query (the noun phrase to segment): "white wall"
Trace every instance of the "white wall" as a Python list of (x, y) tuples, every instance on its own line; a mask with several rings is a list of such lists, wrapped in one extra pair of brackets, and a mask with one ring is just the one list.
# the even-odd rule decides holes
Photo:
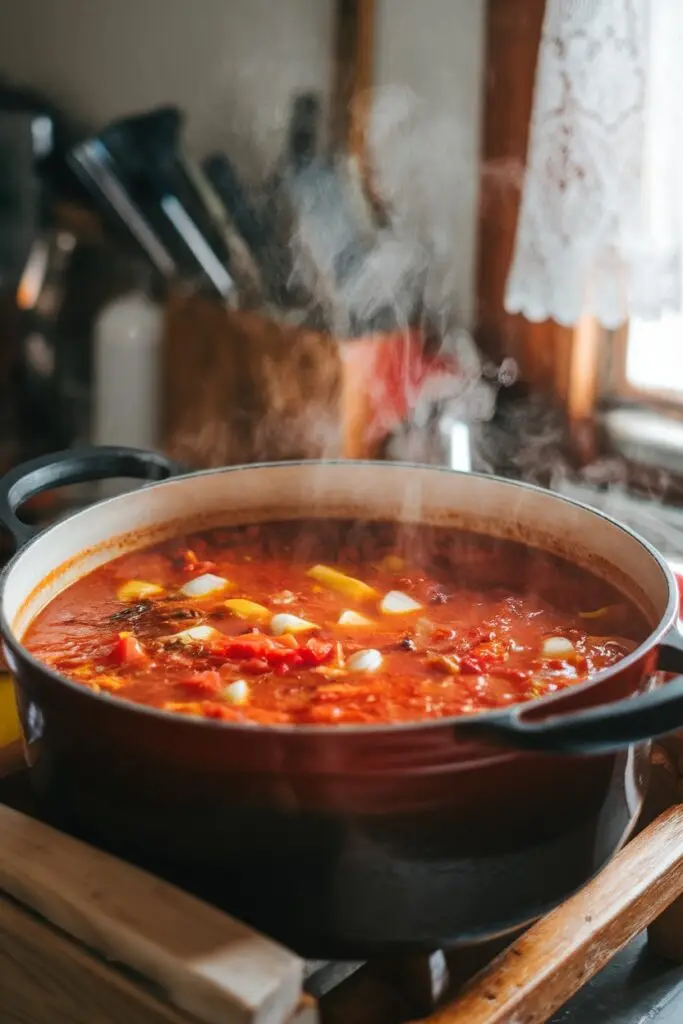
[[(380, 90), (375, 106), (381, 113), (375, 131), (381, 137), (380, 158), (386, 183), (398, 191), (410, 190), (410, 216), (432, 241), (434, 249), (445, 265), (441, 289), (453, 294), (464, 324), (471, 324), (474, 316), (474, 283), (478, 169), (484, 71), (485, 0), (378, 0), (379, 16), (375, 79)], [(399, 119), (404, 129), (390, 127)]]
[(188, 146), (199, 153), (224, 144), (246, 171), (259, 170), (277, 157), (292, 95), (307, 88), (328, 92), (330, 79), (329, 55), (332, 46), (334, 0), (0, 0), (0, 72), (42, 89), (87, 125), (98, 126), (116, 117), (164, 103), (177, 103), (187, 111)]
[[(38, 87), (84, 123), (95, 126), (121, 115), (171, 101), (187, 110), (187, 143), (197, 153), (224, 146), (244, 172), (263, 175), (281, 150), (284, 126), (293, 94), (306, 89), (329, 91), (336, 0), (0, 0), (0, 72), (18, 81)], [(438, 235), (439, 250), (448, 264), (454, 294), (467, 322), (472, 312), (477, 163), (483, 69), (484, 0), (378, 0), (376, 78), (380, 88), (380, 108), (397, 111), (396, 86), (401, 102), (412, 106), (413, 128), (408, 140), (392, 141), (384, 130), (382, 168), (389, 188), (410, 188), (412, 213)]]

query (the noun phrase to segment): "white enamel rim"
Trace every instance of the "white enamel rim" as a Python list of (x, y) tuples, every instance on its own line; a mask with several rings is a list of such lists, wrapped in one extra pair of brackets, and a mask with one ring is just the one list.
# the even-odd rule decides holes
[[(248, 464), (188, 473), (148, 484), (136, 491), (101, 501), (55, 523), (28, 541), (12, 558), (3, 571), (0, 581), (0, 625), (5, 643), (15, 654), (57, 684), (71, 689), (83, 699), (114, 705), (119, 713), (142, 714), (177, 725), (181, 721), (185, 726), (224, 732), (259, 732), (290, 736), (303, 735), (327, 736), (392, 734), (452, 727), (464, 721), (490, 721), (519, 714), (527, 709), (549, 708), (567, 697), (567, 690), (535, 700), (475, 714), (409, 722), (368, 725), (261, 725), (220, 721), (176, 714), (117, 698), (106, 693), (96, 693), (64, 677), (35, 658), (16, 637), (5, 613), (4, 598), (6, 586), (13, 573), (20, 570), (22, 560), (35, 545), (63, 525), (78, 527), (79, 520), (95, 515), (97, 511), (150, 491), (171, 487), (180, 482), (259, 470), (285, 470), (298, 467), (308, 468), (340, 466), (352, 473), (354, 466), (384, 471), (388, 466), (393, 471), (418, 471), (430, 474), (447, 474), (450, 478), (475, 479), (502, 486), (512, 494), (537, 495), (573, 509), (615, 529), (630, 543), (636, 542), (657, 566), (667, 586), (667, 604), (657, 625), (637, 648), (615, 665), (600, 671), (572, 689), (572, 693), (589, 691), (634, 664), (660, 644), (674, 629), (678, 616), (678, 586), (673, 573), (663, 556), (643, 537), (598, 509), (577, 500), (550, 492), (538, 486), (491, 475), (465, 472), (421, 464), (364, 460), (293, 460), (284, 462)], [(581, 713), (569, 711), (567, 715)]]

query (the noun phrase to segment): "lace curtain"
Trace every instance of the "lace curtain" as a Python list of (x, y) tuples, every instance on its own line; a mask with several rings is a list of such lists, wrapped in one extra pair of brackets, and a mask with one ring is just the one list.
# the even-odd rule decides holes
[(564, 325), (575, 324), (583, 314), (595, 315), (606, 328), (614, 328), (631, 315), (653, 320), (666, 311), (683, 312), (683, 0), (547, 0), (536, 75), (527, 162), (514, 253), (506, 288), (506, 309), (535, 321), (551, 318)]

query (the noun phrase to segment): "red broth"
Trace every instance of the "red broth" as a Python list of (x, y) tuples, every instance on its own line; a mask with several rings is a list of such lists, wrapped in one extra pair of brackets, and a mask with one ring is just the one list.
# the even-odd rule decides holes
[(117, 698), (181, 714), (242, 723), (335, 725), (411, 721), (472, 713), (538, 698), (576, 684), (628, 654), (650, 632), (640, 613), (613, 588), (562, 560), (523, 546), (439, 528), (315, 519), (218, 529), (189, 535), (119, 557), (66, 588), (40, 613), (23, 638), (26, 647), (41, 661), (81, 685)]

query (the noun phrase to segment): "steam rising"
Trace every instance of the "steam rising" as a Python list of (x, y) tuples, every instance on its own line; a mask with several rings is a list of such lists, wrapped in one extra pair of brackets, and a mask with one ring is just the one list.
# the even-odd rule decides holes
[[(411, 376), (407, 355), (399, 377), (412, 420), (398, 431), (396, 457), (406, 458), (418, 435), (431, 425), (437, 409), (453, 420), (484, 421), (491, 418), (502, 379), (491, 382), (482, 375), (482, 363), (454, 294), (468, 292), (470, 282), (459, 279), (458, 258), (472, 247), (472, 237), (458, 238), (455, 226), (473, 216), (471, 155), (452, 116), (425, 104), (410, 89), (393, 87), (374, 93), (368, 136), (374, 186), (382, 207), (382, 217), (369, 202), (353, 160), (341, 156), (332, 161), (320, 156), (301, 170), (287, 169), (265, 208), (277, 214), (273, 240), (288, 239), (289, 255), (274, 262), (289, 271), (286, 288), (299, 307), (260, 310), (275, 325), (266, 346), (228, 315), (223, 324), (214, 323), (213, 351), (220, 349), (220, 364), (212, 362), (211, 380), (204, 370), (194, 389), (194, 410), (173, 425), (171, 447), (174, 455), (195, 465), (214, 466), (238, 462), (304, 457), (332, 457), (341, 454), (339, 414), (332, 415), (341, 395), (344, 353), (360, 339), (376, 336), (395, 346), (415, 332), (426, 335), (431, 353), (451, 357), (453, 368), (423, 382)], [(370, 363), (360, 385), (368, 391), (364, 399), (375, 408), (382, 406), (385, 385), (382, 374)], [(444, 461), (436, 454), (416, 453), (417, 461)], [(245, 347), (256, 356), (245, 358)], [(340, 344), (325, 344), (330, 337)]]
[[(384, 452), (391, 458), (428, 463), (449, 461), (457, 434), (466, 468), (503, 473), (541, 482), (558, 469), (563, 426), (553, 411), (536, 402), (498, 412), (499, 397), (517, 379), (517, 367), (511, 359), (496, 367), (485, 365), (467, 328), (467, 311), (460, 310), (454, 295), (468, 291), (470, 282), (458, 280), (459, 255), (471, 249), (472, 235), (459, 237), (455, 227), (473, 215), (471, 154), (453, 116), (422, 101), (409, 88), (391, 87), (375, 92), (370, 112), (369, 146), (372, 183), (382, 205), (381, 217), (369, 201), (353, 160), (340, 157), (332, 160), (319, 156), (303, 169), (286, 171), (268, 208), (282, 215), (274, 237), (288, 239), (289, 253), (277, 265), (288, 267), (287, 292), (298, 300), (298, 309), (272, 308), (246, 328), (230, 315), (213, 329), (221, 333), (221, 363), (209, 377), (204, 371), (195, 389), (196, 411), (176, 425), (172, 446), (175, 457), (204, 466), (276, 459), (339, 456), (341, 448), (339, 407), (346, 354), (368, 337), (384, 338), (381, 344), (396, 346), (416, 332), (426, 337), (430, 352), (452, 360), (446, 372), (416, 380), (409, 370), (407, 345), (395, 350), (406, 354), (399, 381), (411, 416), (397, 431), (395, 421), (383, 425), (394, 432)], [(370, 360), (354, 387), (363, 388), (365, 403), (382, 408), (386, 381)], [(487, 193), (520, 185), (522, 168), (505, 164), (486, 169)]]

